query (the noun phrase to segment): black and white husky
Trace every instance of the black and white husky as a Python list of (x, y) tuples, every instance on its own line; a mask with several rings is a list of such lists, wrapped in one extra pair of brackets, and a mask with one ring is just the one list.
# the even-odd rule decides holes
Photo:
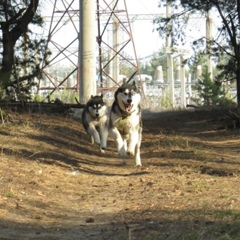
[(115, 93), (114, 101), (110, 113), (109, 128), (109, 132), (115, 141), (119, 155), (123, 156), (128, 155), (134, 156), (136, 166), (141, 166), (140, 148), (141, 144), (142, 134), (141, 113), (140, 104), (141, 96), (140, 91), (134, 81), (132, 84), (124, 83), (119, 87)]
[(92, 144), (96, 143), (100, 145), (100, 150), (101, 152), (105, 152), (107, 146), (108, 130), (108, 109), (103, 99), (103, 95), (99, 96), (91, 96), (90, 100), (87, 103), (82, 113), (82, 123), (87, 133), (90, 135)]

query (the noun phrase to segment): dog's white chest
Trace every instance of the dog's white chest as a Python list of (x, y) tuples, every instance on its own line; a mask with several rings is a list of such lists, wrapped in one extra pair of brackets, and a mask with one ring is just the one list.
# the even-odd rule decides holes
[(90, 122), (95, 126), (98, 127), (107, 125), (106, 124), (107, 120), (107, 116), (104, 116), (99, 119), (97, 121), (96, 119), (92, 119)]
[(139, 118), (135, 116), (136, 117), (130, 116), (126, 118), (120, 118), (118, 121), (117, 127), (119, 131), (125, 134), (129, 133), (130, 130), (132, 130), (136, 129), (139, 125)]

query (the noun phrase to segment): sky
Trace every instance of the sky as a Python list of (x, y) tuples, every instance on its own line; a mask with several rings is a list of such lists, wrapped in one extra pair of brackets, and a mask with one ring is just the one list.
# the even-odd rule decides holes
[[(161, 38), (160, 34), (156, 31), (156, 26), (150, 21), (137, 20), (132, 23), (133, 37), (136, 48), (138, 58), (143, 58), (147, 56), (151, 55), (159, 50), (166, 45), (166, 39)], [(162, 16), (165, 16), (166, 12), (166, 7), (162, 5), (161, 7), (158, 7), (160, 0), (130, 0), (126, 1), (128, 12), (130, 16), (133, 14), (150, 14)], [(186, 31), (186, 41), (185, 45), (179, 46), (179, 49), (183, 49), (189, 51), (190, 55), (193, 53), (191, 46), (193, 41), (201, 37), (205, 36), (206, 32), (206, 19), (198, 15), (194, 15), (189, 21), (188, 28)], [(215, 18), (213, 22), (215, 29), (217, 24)], [(210, 16), (214, 18), (213, 14)], [(173, 9), (172, 11), (177, 11)]]
[[(132, 34), (137, 56), (139, 59), (143, 59), (157, 52), (165, 45), (166, 39), (161, 38), (159, 34), (156, 30), (155, 31), (156, 27), (151, 20), (141, 20), (141, 14), (158, 15), (165, 15), (166, 11), (165, 7), (158, 8), (159, 0), (125, 0), (129, 17), (131, 24)], [(70, 24), (66, 24), (60, 31), (53, 36), (53, 40), (57, 41), (58, 43), (62, 43), (66, 46), (75, 37), (77, 37), (77, 33)], [(194, 35), (204, 34), (205, 26), (205, 22), (197, 19), (192, 24), (194, 31)], [(45, 14), (50, 17), (52, 13), (53, 0), (49, 0), (49, 6), (45, 7)], [(79, 9), (79, 1), (75, 0), (73, 8), (75, 9)], [(119, 8), (121, 8), (121, 4), (125, 2), (122, 0), (118, 0)], [(59, 4), (58, 9), (63, 11), (64, 7)], [(131, 48), (125, 50), (130, 52), (128, 53), (133, 56)], [(192, 37), (188, 35), (187, 39), (191, 42), (192, 41)], [(74, 47), (76, 48), (78, 47), (77, 42)], [(105, 2), (112, 2), (112, 0), (109, 0)], [(59, 0), (58, 4), (63, 2)], [(79, 23), (76, 23), (77, 28)], [(61, 16), (61, 14), (58, 15)]]
[[(136, 21), (131, 21), (131, 25), (133, 36), (133, 40), (136, 48), (137, 56), (140, 59), (150, 56), (154, 53), (159, 52), (160, 49), (166, 45), (166, 39), (161, 37), (159, 33), (156, 29), (158, 25), (154, 25), (152, 20), (140, 20), (142, 14), (148, 14), (154, 16), (158, 15), (159, 16), (166, 16), (166, 7), (162, 5), (160, 8), (159, 5), (160, 0), (126, 0), (127, 9), (130, 19), (133, 19), (133, 15), (137, 15)], [(205, 19), (196, 17), (197, 18), (192, 18), (189, 22), (189, 29), (191, 26), (192, 32), (186, 30), (187, 34), (186, 39), (186, 45), (178, 47), (180, 48), (189, 50), (191, 53), (191, 42), (205, 35), (206, 26)], [(172, 7), (172, 11), (175, 11)]]
[(158, 7), (158, 4), (159, 0), (132, 0), (130, 1), (126, 1), (128, 13), (130, 17), (135, 14), (137, 14), (139, 19), (138, 21), (138, 19), (131, 23), (132, 27), (133, 39), (136, 49), (137, 54), (140, 58), (148, 56), (155, 52), (156, 52), (161, 48), (163, 43), (165, 43), (165, 39), (161, 39), (158, 32), (155, 30), (156, 26), (154, 26), (152, 20), (140, 20), (141, 18), (141, 14), (145, 14), (160, 15), (160, 13), (164, 13), (163, 10)]
[[(145, 14), (154, 15), (159, 14), (160, 10), (158, 7), (158, 0), (125, 0), (127, 9), (125, 9), (124, 0), (118, 0), (119, 10), (124, 5), (123, 9), (128, 11), (130, 21), (136, 52), (138, 58), (143, 58), (147, 56), (151, 55), (156, 52), (161, 48), (163, 41), (160, 37), (158, 33), (153, 31), (154, 27), (152, 20), (141, 20), (141, 14)], [(73, 27), (70, 23), (62, 27), (60, 31), (57, 32), (53, 35), (52, 40), (65, 47), (77, 34)], [(45, 30), (45, 34), (47, 34), (49, 30), (48, 28), (50, 23), (49, 23), (54, 3), (54, 0), (49, 0), (44, 7), (44, 16), (47, 16), (48, 22)], [(57, 10), (64, 10), (64, 6), (62, 5), (62, 1), (58, 0)], [(75, 0), (72, 9), (79, 9), (79, 1)], [(125, 51), (129, 51), (129, 55), (133, 55), (133, 51), (130, 46), (128, 50), (127, 47)], [(62, 16), (62, 12), (58, 14), (55, 14), (55, 16)], [(105, 1), (108, 3), (112, 2), (112, 0)], [(78, 47), (77, 42), (74, 47), (76, 48)], [(78, 28), (78, 24), (76, 21), (76, 25)], [(132, 21), (133, 17), (136, 20)], [(60, 28), (58, 26), (56, 29)]]

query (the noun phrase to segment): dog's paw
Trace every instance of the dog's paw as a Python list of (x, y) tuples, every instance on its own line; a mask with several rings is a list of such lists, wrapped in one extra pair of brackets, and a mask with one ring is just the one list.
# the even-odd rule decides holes
[(142, 165), (140, 156), (136, 156), (135, 159), (135, 166), (137, 167), (141, 167)]
[(106, 149), (105, 147), (100, 147), (100, 151), (101, 153), (105, 153)]
[(122, 148), (118, 150), (118, 154), (121, 156), (126, 156), (126, 152), (123, 146)]
[(134, 156), (134, 152), (128, 151), (127, 150), (127, 155), (132, 156)]
[(127, 154), (130, 156), (135, 156), (135, 154), (134, 147), (131, 145), (129, 145), (127, 150)]

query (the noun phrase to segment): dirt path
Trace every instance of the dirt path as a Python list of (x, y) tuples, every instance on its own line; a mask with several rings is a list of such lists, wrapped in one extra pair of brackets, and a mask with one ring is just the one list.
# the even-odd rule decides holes
[(143, 168), (134, 168), (132, 158), (121, 159), (116, 153), (114, 143), (110, 139), (108, 151), (105, 155), (100, 154), (89, 142), (80, 123), (63, 117), (31, 114), (12, 114), (9, 118), (9, 122), (0, 128), (1, 140), (0, 183), (0, 239), (70, 239), (87, 240), (112, 239), (117, 240), (164, 239), (235, 239), (240, 236), (239, 225), (240, 207), (239, 192), (240, 184), (239, 177), (240, 143), (239, 132), (225, 129), (224, 112), (216, 111), (191, 111), (167, 113), (155, 113), (144, 111), (143, 123), (144, 127), (142, 147), (141, 151), (143, 164)]

